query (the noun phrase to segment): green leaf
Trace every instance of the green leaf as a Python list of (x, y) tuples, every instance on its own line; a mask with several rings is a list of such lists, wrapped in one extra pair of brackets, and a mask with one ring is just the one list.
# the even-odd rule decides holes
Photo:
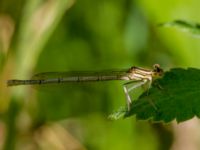
[(124, 117), (129, 117), (135, 115), (138, 120), (151, 120), (157, 122), (161, 121), (166, 123), (171, 121), (175, 119), (179, 122), (185, 121), (195, 116), (200, 117), (200, 70), (193, 68), (183, 69), (179, 68), (175, 68), (170, 70), (171, 71), (166, 72), (163, 78), (156, 80), (150, 89), (139, 97), (139, 99), (133, 102), (130, 111), (125, 113), (124, 109), (117, 112), (111, 115), (111, 119), (119, 119), (115, 116), (120, 116), (120, 114), (124, 114)]
[(165, 23), (159, 24), (159, 26), (166, 27), (174, 27), (181, 30), (185, 32), (188, 32), (196, 36), (200, 36), (200, 25), (199, 23), (195, 23), (181, 20), (175, 20), (171, 22), (167, 22)]

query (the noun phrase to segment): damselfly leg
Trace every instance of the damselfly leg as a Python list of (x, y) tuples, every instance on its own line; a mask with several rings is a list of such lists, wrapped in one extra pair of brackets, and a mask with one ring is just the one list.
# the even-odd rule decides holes
[(123, 87), (126, 97), (127, 108), (129, 112), (130, 108), (131, 105), (132, 101), (132, 100), (130, 96), (130, 92), (133, 90), (138, 88), (141, 87), (147, 83), (147, 80), (143, 80), (139, 81), (132, 81), (124, 84)]

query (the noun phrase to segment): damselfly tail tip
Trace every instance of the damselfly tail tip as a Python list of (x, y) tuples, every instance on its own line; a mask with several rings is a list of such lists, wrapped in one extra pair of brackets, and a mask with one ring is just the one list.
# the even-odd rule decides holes
[(13, 80), (7, 80), (7, 86), (13, 86)]
[(7, 80), (7, 86), (12, 86), (21, 85), (21, 81), (19, 80)]

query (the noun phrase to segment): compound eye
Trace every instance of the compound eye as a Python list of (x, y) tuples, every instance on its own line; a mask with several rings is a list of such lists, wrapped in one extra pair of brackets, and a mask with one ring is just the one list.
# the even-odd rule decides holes
[(163, 72), (163, 70), (161, 69), (159, 64), (156, 64), (152, 67), (154, 67), (154, 73), (158, 74), (158, 75), (162, 76)]
[(154, 69), (159, 70), (160, 66), (159, 64), (154, 64), (153, 67)]

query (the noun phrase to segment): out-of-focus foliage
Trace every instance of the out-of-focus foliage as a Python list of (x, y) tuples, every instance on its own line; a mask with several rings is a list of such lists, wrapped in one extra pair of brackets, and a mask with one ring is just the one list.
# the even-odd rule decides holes
[(176, 27), (176, 28), (181, 30), (185, 32), (188, 32), (192, 34), (197, 37), (200, 35), (200, 24), (198, 23), (192, 23), (187, 21), (181, 20), (175, 20), (175, 21), (163, 23), (160, 24), (161, 27)]
[[(90, 0), (79, 0), (75, 1), (67, 0), (0, 0), (0, 79), (2, 84), (0, 86), (0, 115), (1, 119), (0, 126), (0, 148), (5, 149), (71, 149), (75, 148), (84, 149), (113, 149), (117, 150), (126, 149), (126, 150), (133, 149), (147, 150), (160, 149), (169, 149), (171, 142), (170, 130), (162, 126), (162, 131), (158, 128), (144, 122), (136, 122), (131, 118), (114, 122), (107, 119), (107, 115), (125, 103), (125, 97), (122, 88), (123, 82), (93, 83), (85, 85), (70, 85), (62, 87), (44, 87), (40, 88), (36, 87), (20, 87), (6, 88), (6, 79), (17, 78), (22, 79), (31, 78), (32, 74), (49, 71), (88, 70), (97, 70), (117, 68), (127, 68), (133, 65), (150, 67), (155, 63), (159, 63), (166, 69), (177, 65), (182, 67), (187, 66), (199, 67), (200, 45), (199, 40), (192, 38), (186, 34), (170, 29), (156, 27), (158, 23), (176, 19), (193, 20), (199, 20), (199, 7), (200, 2), (196, 0), (170, 1), (166, 0), (162, 1), (156, 0), (121, 0), (117, 1), (111, 0), (101, 0), (96, 1)], [(167, 139), (162, 135), (167, 135)]]

